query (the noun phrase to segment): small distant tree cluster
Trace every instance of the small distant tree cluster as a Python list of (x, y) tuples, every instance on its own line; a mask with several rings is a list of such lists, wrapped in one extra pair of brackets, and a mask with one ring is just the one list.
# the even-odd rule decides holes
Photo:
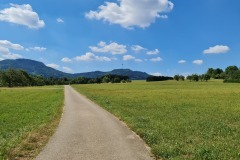
[(151, 76), (147, 77), (147, 81), (146, 79), (147, 82), (156, 81), (160, 81), (173, 80), (173, 77), (161, 76)]
[(180, 81), (184, 81), (185, 80), (185, 76), (181, 75), (176, 75), (172, 78), (175, 80)]
[(192, 81), (197, 81), (195, 82), (202, 81), (206, 81), (207, 83), (208, 79), (209, 81), (211, 77), (209, 76), (211, 75), (205, 74), (200, 75), (196, 74), (191, 74), (193, 75), (188, 75), (186, 79)]
[(210, 75), (211, 78), (218, 79), (223, 79), (225, 83), (240, 83), (240, 69), (236, 66), (228, 66), (225, 70), (224, 72), (223, 70), (219, 68), (215, 69), (211, 68), (208, 69), (207, 74)]
[(128, 76), (114, 75), (109, 74), (104, 76), (103, 76), (99, 78), (92, 78), (80, 77), (73, 79), (71, 79), (70, 84), (86, 84), (103, 83), (130, 83), (131, 81)]
[(225, 70), (224, 78), (224, 82), (227, 83), (240, 83), (240, 69), (236, 66), (228, 66)]
[(223, 70), (219, 68), (215, 69), (211, 68), (209, 68), (206, 74), (208, 74), (211, 78), (218, 79), (224, 79), (224, 76), (225, 74)]
[(27, 86), (35, 86), (54, 85), (58, 85), (77, 84), (84, 84), (103, 83), (127, 83), (131, 82), (131, 81), (128, 76), (112, 75), (106, 75), (99, 78), (89, 78), (81, 77), (70, 79), (65, 77), (61, 78), (55, 78), (49, 77), (51, 78), (46, 78), (42, 76), (29, 75), (28, 73), (22, 70), (18, 70), (11, 69), (4, 71), (0, 71), (0, 87), (17, 87), (22, 86), (20, 87)]
[[(236, 66), (229, 66), (223, 71), (222, 69), (218, 68), (217, 69), (209, 68), (205, 74), (200, 75), (196, 74), (189, 75), (185, 78), (188, 80), (193, 81), (206, 81), (206, 82), (212, 78), (215, 79), (223, 79), (225, 83), (240, 83), (240, 68), (239, 68)], [(176, 80), (180, 80), (180, 76), (179, 75), (175, 75), (174, 78)]]

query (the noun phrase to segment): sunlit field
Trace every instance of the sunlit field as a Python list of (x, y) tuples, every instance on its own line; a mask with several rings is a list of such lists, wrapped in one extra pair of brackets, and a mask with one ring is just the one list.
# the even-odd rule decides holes
[(221, 81), (199, 82), (191, 82), (187, 81), (183, 82), (172, 81), (148, 83), (142, 81), (138, 81), (128, 84), (105, 84), (83, 85), (74, 85), (73, 87), (109, 111), (128, 124), (129, 127), (142, 137), (151, 148), (154, 155), (160, 159), (236, 159), (240, 158), (240, 84), (225, 84)]
[(63, 94), (63, 87), (56, 86), (54, 87), (42, 87), (20, 88), (14, 88), (10, 89), (6, 88), (0, 88), (0, 159), (4, 159), (25, 158), (30, 158), (36, 156), (40, 148), (47, 142), (48, 138), (54, 131), (54, 129), (57, 125), (61, 115), (62, 111), (64, 95)]

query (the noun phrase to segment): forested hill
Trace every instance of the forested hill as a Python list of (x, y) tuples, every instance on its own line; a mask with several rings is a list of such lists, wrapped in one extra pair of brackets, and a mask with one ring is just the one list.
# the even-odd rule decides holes
[(32, 60), (26, 59), (17, 59), (15, 60), (6, 60), (0, 61), (0, 69), (2, 70), (6, 70), (10, 68), (13, 69), (21, 69), (25, 71), (29, 74), (36, 75), (41, 75), (45, 77), (52, 77), (57, 78), (66, 77), (70, 77), (73, 75), (66, 73), (62, 72), (47, 66), (44, 63)]
[(117, 75), (127, 76), (132, 80), (146, 80), (149, 75), (147, 73), (138, 71), (133, 71), (129, 69), (116, 69), (108, 72), (104, 72), (98, 71), (93, 72), (79, 73), (75, 74), (75, 76), (79, 77), (80, 76), (90, 78), (94, 78), (101, 77), (108, 74)]
[(103, 72), (99, 71), (82, 73), (71, 74), (62, 72), (57, 70), (50, 67), (47, 67), (44, 63), (32, 60), (26, 59), (17, 59), (15, 60), (6, 60), (0, 61), (0, 70), (6, 70), (10, 68), (15, 69), (21, 69), (25, 71), (30, 74), (37, 75), (41, 75), (45, 77), (62, 78), (62, 77), (73, 78), (80, 77), (80, 76), (88, 78), (94, 78), (101, 77), (105, 75), (110, 74), (126, 76), (133, 80), (147, 80), (145, 79), (149, 76), (148, 74), (144, 72), (134, 71), (127, 69), (117, 69), (107, 72)]

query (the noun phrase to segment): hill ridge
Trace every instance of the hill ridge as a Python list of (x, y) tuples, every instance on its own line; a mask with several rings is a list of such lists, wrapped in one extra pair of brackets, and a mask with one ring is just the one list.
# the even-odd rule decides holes
[(111, 74), (127, 76), (132, 80), (145, 80), (149, 75), (145, 72), (137, 71), (133, 71), (129, 69), (114, 69), (111, 71), (104, 72), (102, 71), (96, 71), (80, 73), (76, 73), (72, 74), (63, 72), (53, 68), (46, 66), (43, 62), (35, 61), (37, 60), (23, 59), (17, 59), (13, 60), (8, 59), (0, 61), (0, 70), (6, 70), (10, 68), (15, 69), (21, 69), (26, 71), (27, 73), (35, 75), (41, 75), (45, 77), (50, 77), (59, 78), (64, 77), (71, 78), (82, 77), (91, 78), (95, 78), (103, 76), (107, 74)]

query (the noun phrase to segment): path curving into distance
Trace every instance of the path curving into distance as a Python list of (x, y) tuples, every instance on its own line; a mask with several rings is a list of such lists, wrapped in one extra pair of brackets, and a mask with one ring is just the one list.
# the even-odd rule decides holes
[(42, 152), (38, 155), (37, 160), (153, 160), (143, 141), (121, 122), (111, 114), (81, 95), (70, 86), (65, 86), (65, 104), (63, 116), (60, 122), (59, 127)]

